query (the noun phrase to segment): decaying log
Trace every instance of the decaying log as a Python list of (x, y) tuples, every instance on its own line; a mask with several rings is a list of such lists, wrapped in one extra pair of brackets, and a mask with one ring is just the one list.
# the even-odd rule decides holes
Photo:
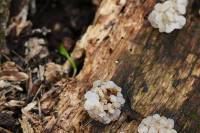
[(10, 0), (1, 0), (0, 3), (0, 53), (6, 53), (8, 52), (8, 48), (7, 50), (6, 46), (5, 36), (6, 32), (5, 34), (6, 30), (6, 26), (8, 21), (9, 13), (9, 8)]
[[(174, 119), (175, 121), (175, 129), (181, 133), (196, 133), (200, 132), (200, 68), (200, 17), (196, 9), (195, 5), (199, 5), (199, 1), (190, 0), (187, 10), (187, 24), (183, 29), (174, 31), (170, 34), (159, 33), (157, 29), (153, 29), (147, 20), (147, 17), (157, 0), (127, 0), (125, 4), (117, 0), (103, 0), (97, 12), (94, 23), (90, 26), (82, 38), (77, 44), (75, 49), (72, 54), (74, 58), (79, 58), (84, 52), (86, 56), (83, 68), (75, 80), (68, 81), (67, 85), (59, 97), (60, 100), (54, 108), (54, 114), (51, 120), (43, 125), (45, 131), (56, 133), (73, 132), (92, 132), (96, 133), (109, 132), (114, 132), (137, 133), (137, 127), (143, 118), (154, 113), (158, 113)], [(91, 88), (92, 81), (99, 80), (112, 80), (122, 87), (126, 102), (119, 120), (110, 124), (106, 125), (101, 124), (92, 120), (83, 109), (84, 93)]]

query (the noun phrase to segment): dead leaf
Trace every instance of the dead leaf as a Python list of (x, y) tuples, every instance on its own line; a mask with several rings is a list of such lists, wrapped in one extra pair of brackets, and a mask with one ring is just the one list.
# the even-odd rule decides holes
[(9, 102), (5, 103), (5, 106), (12, 108), (13, 107), (21, 107), (25, 105), (25, 102), (24, 101), (10, 100)]
[(21, 10), (15, 17), (11, 18), (11, 23), (8, 27), (6, 33), (7, 35), (10, 34), (14, 29), (16, 32), (15, 31), (16, 35), (14, 36), (19, 36), (22, 31), (27, 27), (32, 25), (31, 21), (27, 21), (28, 14), (29, 8), (29, 4), (27, 0), (26, 2), (25, 0), (24, 5), (21, 9)]
[(12, 132), (8, 130), (1, 127), (0, 128), (0, 133), (12, 133)]
[(55, 81), (61, 77), (63, 75), (64, 71), (61, 65), (53, 63), (48, 63), (46, 66), (46, 70), (44, 74), (45, 77), (47, 81), (51, 81), (51, 82)]
[(0, 73), (1, 76), (0, 79), (1, 80), (16, 81), (24, 81), (28, 79), (28, 75), (26, 73), (15, 71), (3, 71), (1, 72)]
[(49, 52), (46, 46), (44, 46), (46, 43), (44, 39), (40, 38), (33, 37), (35, 38), (30, 38), (25, 44), (26, 48), (27, 48), (25, 52), (25, 53), (27, 56), (26, 55), (26, 60), (28, 61), (38, 55), (39, 55), (40, 58), (43, 58), (49, 55)]
[(28, 75), (27, 74), (23, 72), (19, 72), (19, 70), (15, 63), (10, 61), (8, 61), (4, 63), (1, 68), (0, 73), (0, 80), (16, 81), (24, 81), (28, 79)]

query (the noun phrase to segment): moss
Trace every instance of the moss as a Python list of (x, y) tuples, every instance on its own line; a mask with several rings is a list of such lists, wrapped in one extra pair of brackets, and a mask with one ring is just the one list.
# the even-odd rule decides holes
[(191, 112), (190, 116), (192, 120), (198, 120), (200, 118), (196, 115), (198, 114), (192, 113)]
[(200, 121), (197, 125), (197, 129), (200, 129)]

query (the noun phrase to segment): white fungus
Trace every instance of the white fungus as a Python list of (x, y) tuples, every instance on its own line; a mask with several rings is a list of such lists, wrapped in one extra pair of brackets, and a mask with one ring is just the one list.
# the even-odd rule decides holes
[(178, 132), (174, 129), (174, 120), (172, 119), (167, 118), (163, 116), (161, 116), (158, 114), (154, 114), (153, 116), (149, 116), (143, 119), (138, 128), (138, 132), (141, 133), (176, 133)]
[(119, 3), (119, 4), (124, 6), (125, 5), (127, 1), (125, 0), (120, 0)]
[(148, 19), (153, 27), (155, 28), (159, 28), (159, 32), (164, 32), (169, 33), (176, 29), (181, 29), (186, 23), (186, 19), (183, 15), (186, 13), (186, 9), (188, 2), (188, 0), (168, 0), (164, 2), (156, 4), (153, 11), (152, 11), (148, 17)]
[(123, 104), (125, 103), (125, 99), (124, 99), (122, 94), (121, 93), (121, 88), (114, 83), (115, 82), (109, 81), (105, 82), (101, 81), (98, 80), (93, 83), (93, 85), (92, 89), (85, 94), (85, 102), (84, 107), (87, 111), (90, 117), (105, 124), (107, 124), (118, 119), (120, 115), (121, 111), (120, 110)]

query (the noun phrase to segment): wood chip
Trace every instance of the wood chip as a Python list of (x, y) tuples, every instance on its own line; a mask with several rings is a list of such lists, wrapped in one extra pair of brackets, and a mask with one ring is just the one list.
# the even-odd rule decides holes
[(29, 104), (21, 110), (23, 111), (21, 112), (26, 113), (32, 109), (37, 105), (37, 102), (35, 101), (30, 103)]
[(31, 125), (28, 121), (27, 117), (23, 116), (21, 120), (18, 121), (20, 122), (23, 132), (26, 133), (34, 133), (34, 130)]

